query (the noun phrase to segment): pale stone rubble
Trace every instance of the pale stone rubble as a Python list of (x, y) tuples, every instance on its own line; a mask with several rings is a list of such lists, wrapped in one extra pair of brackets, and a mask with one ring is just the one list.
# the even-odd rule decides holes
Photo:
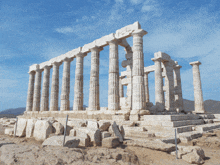
[[(180, 69), (182, 67), (167, 54), (159, 51), (155, 53), (152, 59), (155, 65), (144, 67), (143, 37), (148, 33), (142, 29), (139, 23), (135, 23), (118, 30), (114, 33), (105, 36), (90, 43), (40, 64), (35, 64), (29, 67), (29, 80), (26, 111), (23, 116), (20, 116), (17, 124), (16, 136), (29, 138), (33, 137), (37, 140), (44, 141), (43, 145), (56, 145), (61, 146), (65, 123), (65, 118), (68, 113), (70, 119), (67, 123), (66, 137), (67, 139), (65, 145), (76, 147), (101, 146), (109, 148), (113, 148), (118, 146), (123, 143), (127, 145), (139, 146), (171, 153), (175, 150), (174, 139), (174, 130), (177, 129), (178, 141), (186, 143), (196, 138), (201, 137), (203, 132), (220, 128), (220, 116), (205, 114), (199, 68), (200, 62), (194, 62), (189, 64), (193, 66), (193, 79), (195, 103), (195, 109), (194, 113), (184, 114), (182, 91)], [(104, 47), (109, 45), (109, 67), (108, 94), (108, 107), (100, 107), (99, 69), (101, 52)], [(91, 67), (90, 78), (89, 101), (88, 109), (83, 107), (83, 71), (84, 59), (90, 51), (91, 53)], [(179, 157), (191, 163), (202, 163), (204, 158), (204, 154), (201, 149), (195, 148), (189, 151), (182, 147), (180, 147)], [(150, 102), (149, 88), (149, 73), (154, 72), (155, 82), (155, 105)], [(74, 91), (70, 91), (70, 64), (76, 58), (75, 78)], [(119, 54), (118, 49), (119, 45), (125, 48), (125, 59), (121, 65), (127, 69), (119, 74)], [(63, 68), (62, 87), (59, 87), (59, 68), (63, 63)], [(70, 110), (70, 102), (69, 98), (70, 92), (74, 92), (73, 110)], [(13, 126), (5, 129), (5, 134), (13, 135), (15, 131)], [(129, 37), (133, 37), (133, 46), (131, 47), (125, 39)], [(50, 69), (52, 69), (52, 78), (51, 91), (49, 94), (50, 84)], [(43, 71), (43, 76), (42, 95), (41, 92), (41, 81)], [(61, 99), (60, 111), (58, 111), (59, 98)], [(127, 88), (127, 94), (123, 90), (125, 85)], [(61, 96), (59, 97), (59, 88), (61, 88)], [(129, 137), (132, 140), (124, 140)]]

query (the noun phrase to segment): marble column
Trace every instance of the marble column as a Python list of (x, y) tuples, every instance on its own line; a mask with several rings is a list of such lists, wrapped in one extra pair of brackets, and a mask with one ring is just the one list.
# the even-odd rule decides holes
[(83, 61), (86, 54), (80, 53), (76, 55), (76, 63), (75, 78), (74, 95), (73, 111), (74, 110), (83, 110)]
[(144, 75), (144, 63), (143, 44), (143, 36), (148, 33), (140, 28), (139, 30), (137, 30), (132, 33), (133, 39), (133, 58), (132, 79), (133, 80), (132, 83), (132, 109), (131, 114), (137, 114), (140, 110), (144, 110), (146, 106), (145, 95)]
[(58, 107), (59, 95), (59, 66), (62, 64), (58, 62), (54, 62), (52, 65), (53, 69), (52, 78), (51, 95), (50, 102), (50, 111), (58, 111)]
[(202, 63), (198, 61), (195, 62), (191, 62), (190, 64), (193, 68), (193, 77), (194, 93), (194, 97), (195, 111), (193, 112), (198, 113), (205, 113), (203, 98), (202, 90), (201, 81), (199, 67), (199, 65)]
[(146, 102), (149, 102), (149, 90), (148, 77), (149, 72), (145, 72), (144, 75), (144, 80), (145, 88), (145, 92)]
[(124, 97), (124, 93), (123, 86), (121, 80), (122, 82), (122, 77), (119, 77), (119, 95), (120, 97)]
[(174, 81), (175, 97), (175, 101), (176, 111), (179, 112), (183, 111), (183, 101), (182, 94), (181, 79), (180, 72), (180, 68), (181, 68), (183, 67), (179, 65), (175, 65), (177, 66), (174, 66)]
[(42, 92), (41, 100), (41, 104), (40, 111), (48, 111), (49, 109), (49, 92), (50, 76), (50, 72), (51, 66), (45, 66), (44, 69), (43, 85)]
[(153, 58), (152, 60), (154, 61), (155, 65), (155, 105), (157, 105), (162, 108), (160, 108), (161, 111), (164, 110), (164, 98), (163, 83), (162, 71), (161, 64), (161, 58)]
[(61, 98), (61, 102), (60, 111), (69, 111), (70, 109), (69, 97), (70, 91), (70, 64), (73, 59), (67, 58), (66, 57), (63, 61), (63, 70), (62, 85)]
[(166, 92), (165, 95), (166, 93), (165, 100), (165, 106), (168, 111), (175, 111), (175, 107), (174, 105), (175, 101), (174, 92), (174, 86), (173, 69), (173, 63), (170, 61), (169, 61), (162, 63), (164, 64), (165, 74), (166, 72), (165, 81)]
[(100, 55), (99, 52), (103, 49), (97, 48), (99, 47), (95, 47), (91, 49), (91, 65), (90, 80), (90, 84), (89, 101), (89, 109), (87, 109), (91, 111), (94, 110), (100, 110), (99, 92), (99, 59)]
[(30, 73), (29, 71), (29, 82), (28, 89), (27, 100), (26, 107), (26, 111), (32, 111), (33, 103), (34, 86), (35, 76), (35, 71), (31, 71)]
[(36, 71), (35, 79), (34, 94), (33, 103), (33, 107), (32, 111), (39, 111), (40, 109), (40, 105), (41, 89), (41, 77), (42, 71), (43, 70), (39, 69), (39, 65)]
[(108, 92), (108, 110), (112, 110), (114, 111), (119, 110), (120, 106), (119, 89), (119, 65), (118, 48), (118, 44), (116, 40), (114, 40), (109, 42), (109, 78), (108, 87), (109, 85)]

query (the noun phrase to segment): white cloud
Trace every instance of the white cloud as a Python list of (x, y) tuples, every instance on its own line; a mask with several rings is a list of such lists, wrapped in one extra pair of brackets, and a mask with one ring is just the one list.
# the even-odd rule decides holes
[(123, 0), (115, 0), (116, 3), (123, 3)]
[(143, 12), (147, 12), (151, 11), (155, 9), (155, 7), (151, 5), (144, 5), (141, 10)]
[(65, 33), (70, 33), (74, 32), (73, 28), (69, 27), (65, 27), (61, 28), (57, 28), (55, 29), (57, 32), (67, 34)]

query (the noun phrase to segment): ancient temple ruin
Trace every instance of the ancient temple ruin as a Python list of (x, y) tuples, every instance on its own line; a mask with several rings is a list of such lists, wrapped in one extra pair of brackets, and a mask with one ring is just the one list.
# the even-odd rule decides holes
[[(46, 117), (62, 117), (68, 114), (72, 117), (76, 118), (101, 119), (111, 119), (115, 116), (125, 115), (126, 120), (140, 120), (140, 116), (152, 114), (174, 114), (184, 112), (183, 104), (180, 69), (182, 67), (167, 54), (162, 52), (156, 52), (151, 60), (155, 62), (153, 66), (144, 66), (143, 38), (147, 33), (145, 30), (141, 29), (141, 25), (137, 22), (122, 28), (111, 34), (107, 35), (81, 47), (77, 48), (43, 63), (30, 66), (29, 73), (29, 83), (27, 101), (25, 116)], [(109, 68), (108, 91), (108, 107), (100, 107), (99, 84), (99, 55), (105, 46), (109, 46)], [(193, 67), (195, 102), (195, 112), (201, 113), (205, 113), (203, 102), (199, 66), (200, 62), (190, 63)], [(88, 109), (83, 107), (83, 63), (84, 57), (91, 51), (91, 67), (90, 78), (89, 101)], [(151, 71), (155, 73), (155, 105), (149, 101), (149, 97), (148, 75)], [(74, 91), (70, 91), (70, 62), (76, 60)], [(118, 47), (119, 45), (125, 48), (125, 59), (121, 65), (127, 70), (119, 73), (119, 58)], [(63, 79), (59, 80), (59, 65), (63, 65)], [(126, 38), (133, 37), (133, 46), (129, 45)], [(74, 100), (69, 100), (69, 96), (70, 92), (74, 92)], [(123, 86), (127, 86), (126, 98), (124, 95)], [(52, 85), (50, 82), (50, 69), (52, 69)], [(58, 111), (58, 104), (60, 98), (61, 100), (60, 111)], [(70, 109), (70, 101), (73, 101), (73, 109)], [(59, 88), (62, 88), (61, 96), (59, 98)], [(43, 72), (43, 84), (41, 87), (41, 80)], [(62, 81), (62, 87), (59, 87), (59, 81)], [(51, 92), (49, 93), (50, 84), (51, 86)]]

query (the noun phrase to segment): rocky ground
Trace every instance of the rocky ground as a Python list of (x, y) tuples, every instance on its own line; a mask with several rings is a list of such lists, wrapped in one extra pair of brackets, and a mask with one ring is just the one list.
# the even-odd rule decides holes
[[(172, 155), (165, 152), (153, 150), (143, 147), (129, 146), (125, 144), (121, 144), (119, 147), (110, 149), (108, 148), (98, 147), (72, 148), (53, 146), (42, 146), (42, 141), (37, 141), (33, 138), (27, 138), (23, 137), (21, 138), (5, 135), (4, 134), (4, 128), (0, 123), (0, 164), (3, 165), (7, 164), (12, 165), (36, 165), (47, 165), (52, 164), (56, 165), (71, 164), (105, 164), (103, 165), (112, 164), (126, 164), (155, 165), (185, 165), (189, 164), (182, 159), (175, 160), (177, 159)], [(200, 138), (194, 140), (187, 144), (177, 144), (179, 145), (196, 146), (200, 146), (204, 150), (205, 154), (205, 165), (220, 165), (220, 130), (217, 130), (212, 133), (206, 133)]]

